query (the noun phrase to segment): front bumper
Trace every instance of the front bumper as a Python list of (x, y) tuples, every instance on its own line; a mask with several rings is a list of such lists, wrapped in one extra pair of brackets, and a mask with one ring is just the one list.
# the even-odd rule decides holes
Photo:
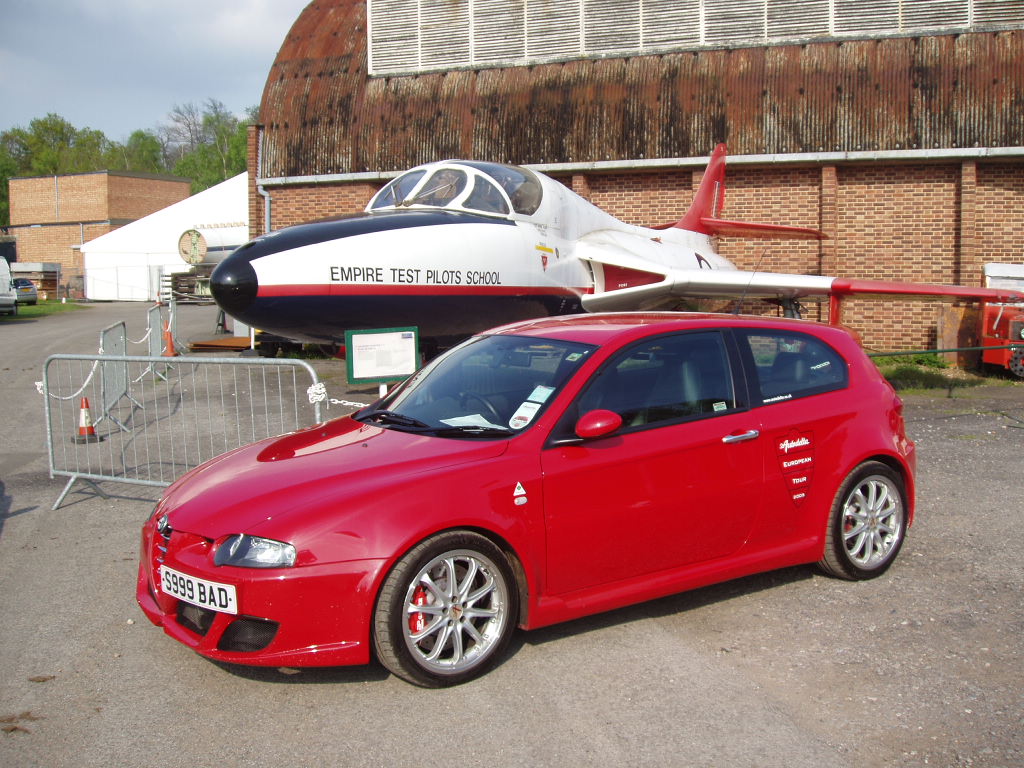
[[(370, 659), (370, 630), (376, 580), (385, 560), (363, 560), (317, 564), (281, 569), (256, 569), (214, 566), (209, 556), (210, 542), (199, 537), (174, 531), (166, 542), (149, 520), (143, 527), (142, 548), (136, 594), (140, 607), (153, 624), (162, 627), (165, 633), (206, 657), (221, 662), (258, 666), (337, 666), (369, 663)], [(194, 606), (164, 593), (159, 587), (159, 566), (163, 564), (199, 579), (234, 585), (237, 594), (238, 614), (228, 614)]]

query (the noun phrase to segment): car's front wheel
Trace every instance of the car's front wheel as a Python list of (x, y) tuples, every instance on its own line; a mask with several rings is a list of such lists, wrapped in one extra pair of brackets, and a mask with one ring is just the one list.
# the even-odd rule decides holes
[(487, 538), (469, 531), (452, 531), (436, 535), (420, 543), (398, 561), (386, 578), (377, 600), (374, 617), (373, 638), (378, 660), (393, 673), (412, 683), (427, 687), (443, 687), (463, 683), (484, 673), (498, 661), (513, 632), (517, 619), (518, 595), (510, 566), (504, 553)]
[(818, 565), (827, 573), (839, 577), (854, 580), (868, 579), (880, 575), (892, 564), (904, 541), (907, 523), (907, 503), (904, 483), (899, 474), (887, 465), (871, 461), (861, 465), (848, 476), (835, 496), (827, 528), (824, 556)]

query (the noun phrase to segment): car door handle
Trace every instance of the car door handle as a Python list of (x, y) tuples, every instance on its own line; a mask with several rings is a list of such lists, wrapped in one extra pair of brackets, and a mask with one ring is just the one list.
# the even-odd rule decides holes
[(741, 433), (728, 435), (722, 438), (722, 442), (726, 444), (730, 444), (742, 442), (755, 439), (759, 437), (759, 430), (751, 430)]

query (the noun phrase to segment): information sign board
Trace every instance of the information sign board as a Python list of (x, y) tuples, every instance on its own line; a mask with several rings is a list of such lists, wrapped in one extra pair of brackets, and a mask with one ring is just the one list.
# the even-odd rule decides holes
[(416, 327), (373, 329), (346, 332), (346, 368), (349, 383), (381, 383), (401, 380), (414, 373), (419, 366), (418, 331)]

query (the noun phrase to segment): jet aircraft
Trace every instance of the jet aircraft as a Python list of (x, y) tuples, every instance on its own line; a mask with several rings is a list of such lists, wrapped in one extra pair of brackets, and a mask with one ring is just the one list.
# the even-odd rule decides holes
[(895, 295), (1020, 302), (1024, 294), (1006, 289), (919, 284), (740, 270), (715, 251), (712, 236), (822, 238), (814, 229), (726, 220), (719, 216), (725, 192), (725, 145), (717, 145), (688, 212), (675, 223), (652, 228), (627, 224), (609, 215), (552, 178), (526, 168), (479, 161), (453, 160), (420, 165), (396, 177), (374, 196), (363, 213), (297, 225), (265, 234), (238, 248), (213, 271), (210, 288), (221, 309), (246, 324), (295, 341), (339, 343), (347, 330), (417, 326), (422, 339), (452, 340), (489, 327), (533, 317), (591, 311), (672, 309), (691, 298), (760, 298), (779, 302), (789, 315), (799, 316), (799, 300), (810, 297), (830, 298), (830, 322), (839, 322), (842, 297), (853, 295)]

